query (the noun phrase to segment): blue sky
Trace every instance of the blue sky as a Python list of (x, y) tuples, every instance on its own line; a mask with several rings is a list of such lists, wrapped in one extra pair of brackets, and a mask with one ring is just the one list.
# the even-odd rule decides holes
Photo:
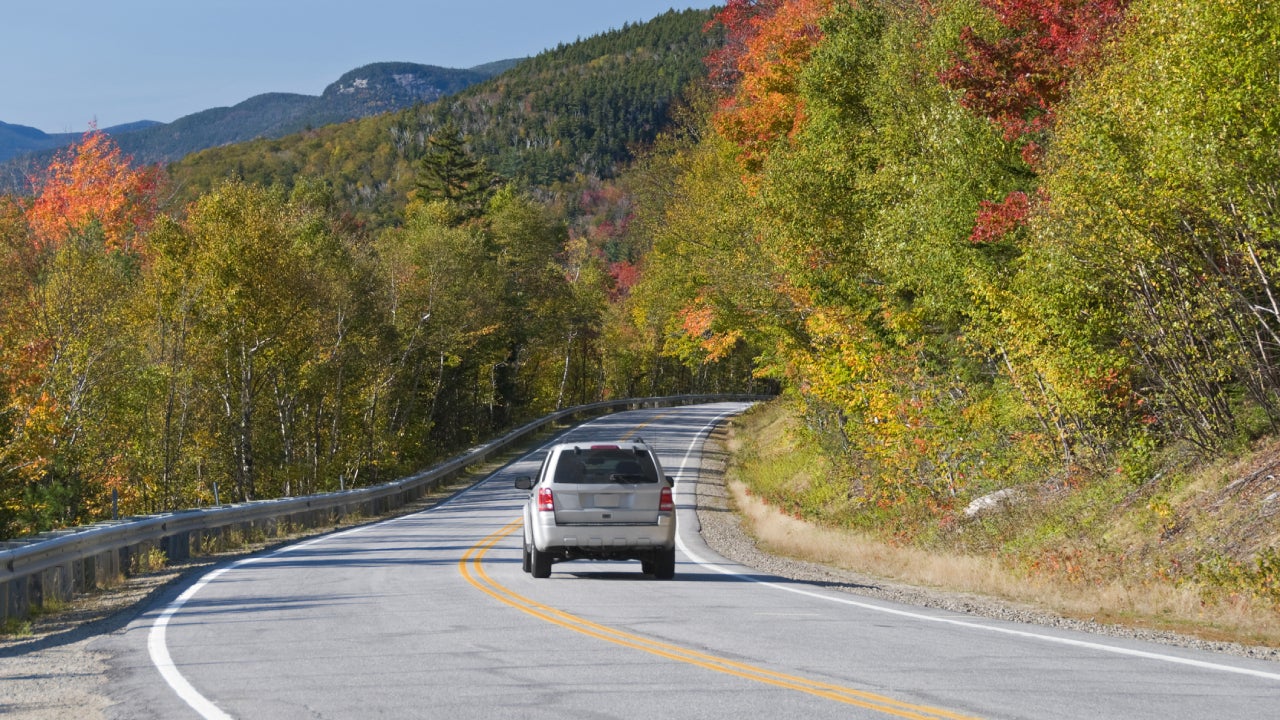
[(36, 127), (47, 132), (82, 132), (95, 118), (100, 128), (140, 120), (170, 121), (207, 108), (232, 105), (262, 92), (291, 92), (317, 95), (344, 72), (375, 61), (404, 61), (452, 67), (468, 67), (494, 60), (532, 55), (550, 47), (652, 17), (672, 8), (705, 8), (717, 3), (692, 0), (24, 0), (0, 8), (4, 28), (0, 59), (7, 81), (0, 95), (0, 121)]

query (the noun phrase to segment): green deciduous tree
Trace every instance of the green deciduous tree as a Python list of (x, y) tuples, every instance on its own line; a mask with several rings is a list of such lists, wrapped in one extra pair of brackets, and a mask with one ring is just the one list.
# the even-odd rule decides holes
[(1136, 422), (1151, 425), (1210, 448), (1233, 436), (1252, 407), (1273, 423), (1280, 419), (1275, 354), (1280, 331), (1273, 283), (1277, 269), (1276, 156), (1280, 93), (1275, 74), (1280, 16), (1271, 4), (1190, 0), (1154, 0), (1134, 4), (1125, 38), (1108, 57), (1108, 64), (1063, 111), (1058, 141), (1050, 155), (1045, 183), (1051, 201), (1037, 222), (1037, 244), (1022, 274), (1021, 288), (1038, 331), (1027, 338), (1041, 347), (1041, 363), (1061, 378), (1060, 385), (1097, 402), (1113, 426)]

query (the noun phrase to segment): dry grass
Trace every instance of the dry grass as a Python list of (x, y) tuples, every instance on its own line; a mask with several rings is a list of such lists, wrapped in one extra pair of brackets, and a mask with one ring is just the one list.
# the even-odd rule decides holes
[(827, 564), (911, 584), (1003, 595), (1001, 591), (1009, 582), (1008, 574), (1001, 571), (993, 560), (972, 557), (944, 556), (911, 547), (896, 547), (859, 533), (820, 527), (780, 512), (748, 493), (744, 484), (734, 480), (730, 485), (731, 496), (748, 527), (764, 549), (774, 553), (823, 564)]
[(1280, 613), (1237, 599), (1214, 603), (1203, 603), (1199, 590), (1169, 584), (1112, 582), (1087, 585), (1065, 582), (1055, 575), (1030, 576), (1008, 568), (994, 558), (949, 554), (891, 545), (860, 533), (819, 527), (781, 512), (748, 494), (742, 482), (730, 483), (731, 496), (748, 529), (764, 549), (775, 554), (836, 567), (910, 585), (990, 596), (1074, 618), (1191, 634), (1208, 640), (1238, 642), (1248, 645), (1280, 646)]
[[(1258, 521), (1257, 494), (1267, 497), (1273, 490), (1269, 462), (1255, 461), (1232, 467), (1213, 467), (1168, 495), (1168, 504), (1180, 525), (1173, 538), (1158, 524), (1144, 530), (1131, 525), (1110, 528), (1125, 539), (1128, 560), (1114, 561), (1104, 573), (1083, 574), (1042, 569), (1034, 573), (1000, 560), (1001, 555), (982, 556), (893, 544), (868, 534), (809, 523), (766, 502), (740, 480), (746, 479), (753, 488), (777, 486), (779, 468), (809, 466), (809, 450), (799, 447), (787, 430), (788, 420), (767, 409), (747, 416), (731, 434), (727, 447), (734, 453), (729, 492), (746, 526), (764, 548), (773, 553), (837, 567), (899, 583), (990, 596), (1072, 618), (1189, 634), (1208, 640), (1280, 647), (1280, 613), (1273, 604), (1236, 593), (1205, 593), (1205, 588), (1185, 578), (1161, 577), (1143, 558), (1195, 552), (1198, 538), (1230, 538), (1233, 544), (1257, 546), (1274, 538)], [(1244, 476), (1247, 469), (1256, 479), (1227, 489), (1227, 478)], [(1245, 541), (1239, 528), (1252, 524), (1252, 542)], [(1099, 546), (1116, 542), (1113, 537), (1097, 539)], [(1248, 502), (1238, 502), (1248, 484)], [(1034, 523), (1036, 513), (1021, 513)], [(811, 482), (808, 473), (798, 485)]]

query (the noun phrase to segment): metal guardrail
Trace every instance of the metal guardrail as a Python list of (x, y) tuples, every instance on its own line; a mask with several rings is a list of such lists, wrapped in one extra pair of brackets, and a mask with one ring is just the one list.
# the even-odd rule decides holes
[(300, 497), (258, 501), (138, 517), (50, 532), (32, 538), (0, 543), (0, 622), (29, 616), (32, 607), (40, 607), (51, 601), (69, 601), (73, 595), (113, 581), (129, 571), (133, 559), (152, 550), (162, 550), (169, 561), (188, 558), (194, 541), (197, 547), (208, 539), (221, 541), (233, 530), (251, 530), (274, 536), (281, 520), (294, 527), (315, 527), (353, 513), (376, 516), (414, 501), (448, 478), (563, 419), (579, 415), (588, 416), (644, 407), (662, 407), (724, 401), (759, 401), (769, 396), (708, 394), (606, 401), (568, 408), (538, 419), (454, 458), (404, 478), (375, 486)]

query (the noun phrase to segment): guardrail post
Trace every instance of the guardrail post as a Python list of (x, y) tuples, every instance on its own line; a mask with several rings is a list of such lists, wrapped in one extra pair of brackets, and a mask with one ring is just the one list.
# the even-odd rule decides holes
[(160, 541), (160, 548), (165, 554), (168, 561), (178, 561), (187, 559), (190, 555), (190, 534), (183, 532), (164, 536)]
[(31, 576), (25, 576), (15, 578), (5, 583), (5, 596), (4, 608), (6, 621), (10, 618), (26, 618), (30, 615), (31, 598), (30, 594)]
[(37, 575), (38, 581), (34, 588), (38, 596), (32, 596), (32, 603), (41, 606), (69, 601), (71, 599), (74, 587), (72, 566), (69, 561), (46, 569)]
[(88, 586), (87, 582), (88, 576), (92, 574), (91, 564), (91, 560), (87, 558), (81, 558), (71, 561), (69, 565), (71, 572), (71, 596), (79, 592), (83, 592)]
[(93, 582), (89, 587), (98, 588), (103, 588), (119, 582), (121, 576), (118, 552), (110, 551), (100, 552), (91, 557), (93, 573)]

